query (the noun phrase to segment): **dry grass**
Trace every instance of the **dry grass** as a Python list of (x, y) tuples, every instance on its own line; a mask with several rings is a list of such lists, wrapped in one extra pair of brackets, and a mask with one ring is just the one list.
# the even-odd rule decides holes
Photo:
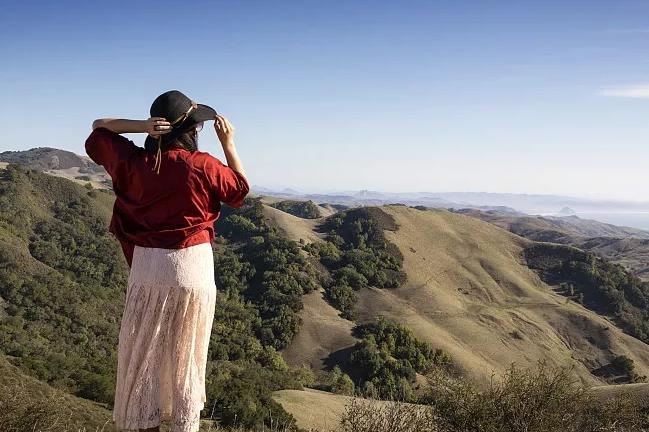
[[(83, 173), (79, 171), (79, 167), (73, 167), (73, 168), (50, 170), (43, 171), (44, 173), (58, 177), (62, 177), (83, 185), (91, 183), (94, 189), (111, 189), (105, 182), (106, 180), (110, 180), (110, 176), (106, 173)], [(86, 176), (90, 178), (91, 181), (76, 179), (81, 176)]]
[(340, 426), (340, 421), (346, 408), (354, 399), (348, 396), (338, 395), (316, 390), (306, 389), (304, 390), (283, 390), (274, 393), (273, 397), (284, 409), (295, 417), (298, 427), (306, 430), (331, 431), (338, 431)]
[(114, 431), (112, 424), (111, 412), (101, 405), (76, 397), (55, 389), (31, 377), (23, 375), (17, 368), (7, 362), (6, 358), (0, 357), (0, 430), (4, 432), (23, 432), (27, 431), (40, 432), (105, 432)]
[(353, 346), (358, 340), (351, 335), (354, 323), (339, 316), (339, 312), (326, 302), (321, 291), (315, 291), (303, 296), (304, 309), (299, 313), (302, 319), (302, 327), (291, 343), (282, 353), (286, 361), (294, 365), (307, 365), (316, 371), (324, 368), (325, 361), (332, 352)]
[[(295, 417), (299, 428), (310, 431), (329, 432), (427, 432), (427, 429), (419, 429), (426, 419), (430, 420), (427, 411), (420, 406), (386, 401), (372, 400), (340, 395), (311, 389), (303, 390), (283, 390), (274, 393), (273, 398), (282, 405), (284, 409)], [(383, 424), (386, 428), (373, 429)], [(396, 415), (403, 416), (401, 420), (397, 419)], [(413, 430), (407, 428), (417, 425)]]
[(598, 386), (591, 388), (591, 391), (594, 396), (600, 400), (604, 401), (622, 397), (627, 397), (632, 399), (641, 406), (645, 407), (649, 409), (649, 383), (638, 383), (634, 384), (628, 384), (610, 385)]
[(300, 218), (268, 205), (264, 205), (264, 214), (270, 225), (280, 229), (285, 234), (288, 239), (298, 242), (302, 240), (305, 244), (322, 239), (321, 235), (315, 232), (315, 228), (321, 221), (321, 219), (306, 219)]
[(431, 405), (413, 405), (394, 403), (377, 406), (367, 401), (353, 401), (348, 405), (341, 422), (343, 432), (562, 432), (639, 432), (648, 430), (649, 424), (647, 414), (628, 397), (619, 397), (611, 400), (599, 401), (573, 379), (570, 371), (565, 369), (550, 370), (541, 365), (535, 372), (519, 370), (513, 368), (483, 391), (468, 383), (445, 378), (432, 384), (435, 390), (431, 396)]
[(588, 389), (575, 379), (572, 369), (550, 367), (541, 361), (535, 368), (525, 369), (512, 366), (503, 374), (495, 376), (485, 388), (481, 388), (464, 379), (453, 378), (439, 371), (428, 376), (430, 388), (419, 405), (396, 402), (369, 400), (342, 396), (309, 390), (277, 392), (276, 398), (286, 409), (297, 417), (299, 427), (310, 430), (348, 432), (601, 432), (639, 432), (649, 430), (649, 419), (647, 407), (638, 401), (637, 393), (623, 392), (603, 397), (599, 390)]
[(433, 410), (427, 407), (394, 402), (378, 404), (374, 401), (353, 400), (346, 408), (341, 420), (341, 431), (346, 432), (438, 432), (437, 418)]

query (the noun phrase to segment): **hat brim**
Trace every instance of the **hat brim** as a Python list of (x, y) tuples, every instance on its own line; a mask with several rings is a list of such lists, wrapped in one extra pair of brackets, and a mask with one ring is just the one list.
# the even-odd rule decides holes
[(187, 120), (183, 123), (186, 125), (192, 125), (200, 122), (209, 120), (213, 120), (217, 114), (215, 110), (207, 105), (201, 104), (197, 104), (197, 108), (190, 114)]
[(185, 121), (173, 128), (173, 130), (166, 135), (168, 140), (172, 140), (177, 138), (184, 133), (190, 130), (196, 124), (204, 121), (213, 120), (217, 113), (213, 108), (203, 104), (197, 104), (197, 108), (192, 111)]

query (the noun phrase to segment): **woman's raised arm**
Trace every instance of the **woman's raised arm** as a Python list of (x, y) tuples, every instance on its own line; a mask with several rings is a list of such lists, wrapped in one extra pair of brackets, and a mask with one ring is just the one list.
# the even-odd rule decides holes
[(122, 119), (106, 118), (96, 119), (92, 124), (92, 130), (102, 127), (119, 134), (124, 133), (147, 133), (152, 136), (155, 136), (165, 134), (172, 130), (171, 124), (162, 117), (152, 117), (146, 120), (138, 120)]
[(218, 138), (222, 145), (228, 166), (245, 177), (246, 175), (243, 166), (236, 149), (234, 142), (234, 135), (235, 129), (228, 119), (221, 115), (216, 115), (214, 125)]

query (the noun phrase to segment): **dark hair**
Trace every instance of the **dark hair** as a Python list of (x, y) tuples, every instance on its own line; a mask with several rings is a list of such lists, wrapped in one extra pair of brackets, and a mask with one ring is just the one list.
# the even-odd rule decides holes
[[(183, 148), (191, 152), (198, 150), (198, 134), (195, 128), (193, 127), (170, 141), (166, 135), (161, 135), (162, 138), (161, 143), (161, 149), (163, 152), (171, 148)], [(145, 149), (150, 152), (156, 152), (158, 148), (158, 139), (147, 135), (144, 145)]]

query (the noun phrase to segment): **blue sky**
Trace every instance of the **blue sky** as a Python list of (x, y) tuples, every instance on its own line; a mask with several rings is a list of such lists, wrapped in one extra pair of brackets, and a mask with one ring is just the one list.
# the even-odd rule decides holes
[[(312, 191), (372, 189), (387, 191), (472, 191), (546, 193), (649, 201), (649, 1), (400, 1), (239, 1), (229, 2), (28, 2), (3, 2), (0, 17), (0, 124), (4, 128), (0, 151), (51, 145), (81, 153), (93, 119), (100, 117), (146, 118), (152, 99), (168, 89), (177, 89), (227, 115), (237, 127), (237, 143), (252, 184)], [(223, 157), (212, 128), (205, 128), (200, 139), (201, 149)], [(140, 145), (144, 136), (128, 136)]]

